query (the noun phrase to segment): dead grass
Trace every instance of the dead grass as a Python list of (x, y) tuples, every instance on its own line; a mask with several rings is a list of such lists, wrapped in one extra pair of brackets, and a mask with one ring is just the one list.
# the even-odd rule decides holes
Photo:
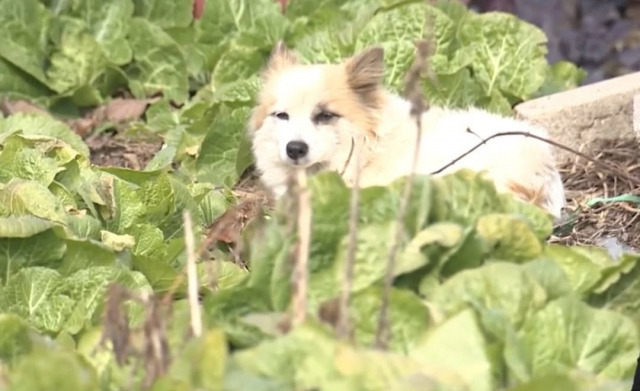
[[(629, 179), (623, 178), (609, 171), (599, 168), (594, 164), (581, 158), (577, 158), (573, 161), (561, 166), (561, 172), (566, 188), (568, 205), (566, 209), (571, 218), (570, 222), (550, 241), (565, 244), (599, 245), (601, 239), (613, 237), (636, 250), (640, 250), (640, 206), (627, 202), (610, 203), (587, 206), (587, 202), (596, 197), (612, 197), (624, 194), (640, 195), (640, 187), (632, 183)], [(595, 158), (617, 168), (636, 178), (640, 178), (640, 143), (635, 140), (605, 140), (592, 150), (598, 151)]]

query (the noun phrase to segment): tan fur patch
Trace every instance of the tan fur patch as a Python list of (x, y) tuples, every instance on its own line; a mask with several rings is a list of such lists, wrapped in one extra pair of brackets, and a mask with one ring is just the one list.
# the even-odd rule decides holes
[(506, 186), (508, 190), (518, 197), (525, 201), (537, 206), (544, 208), (547, 201), (544, 195), (544, 190), (543, 186), (536, 188), (528, 187), (517, 182), (513, 181), (509, 181)]
[(366, 96), (362, 96), (359, 91), (352, 89), (350, 82), (350, 76), (344, 66), (335, 66), (333, 67), (327, 67), (329, 84), (326, 86), (325, 95), (329, 98), (325, 103), (328, 109), (348, 119), (359, 128), (366, 132), (368, 136), (375, 136), (375, 132), (379, 119), (376, 113), (379, 108), (382, 104), (382, 98), (379, 89), (368, 91)]
[(293, 66), (300, 64), (298, 57), (290, 50), (286, 47), (282, 41), (279, 41), (270, 55), (268, 62), (262, 73), (263, 79), (268, 79), (273, 75)]
[(274, 100), (272, 96), (267, 94), (261, 94), (258, 100), (258, 104), (252, 109), (251, 115), (248, 122), (248, 131), (251, 136), (255, 131), (261, 127), (264, 121), (269, 114), (269, 108), (273, 103)]

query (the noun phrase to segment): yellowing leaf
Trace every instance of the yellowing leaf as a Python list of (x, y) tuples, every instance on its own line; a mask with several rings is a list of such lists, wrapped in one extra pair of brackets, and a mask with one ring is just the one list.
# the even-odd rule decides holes
[(118, 235), (108, 231), (102, 229), (101, 234), (101, 241), (106, 245), (116, 251), (122, 251), (126, 249), (130, 248), (134, 246), (136, 242), (134, 237), (128, 234), (122, 235)]
[(488, 214), (479, 218), (476, 224), (476, 228), (479, 234), (488, 241), (493, 250), (489, 256), (498, 259), (520, 262), (535, 258), (541, 254), (542, 250), (542, 245), (525, 220), (512, 215), (494, 213), (496, 214)]

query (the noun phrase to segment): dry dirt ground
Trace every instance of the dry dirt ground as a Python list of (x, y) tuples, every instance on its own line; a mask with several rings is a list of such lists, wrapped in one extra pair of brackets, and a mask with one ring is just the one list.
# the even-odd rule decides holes
[(108, 134), (102, 134), (92, 137), (90, 137), (85, 140), (89, 147), (91, 152), (91, 162), (96, 165), (103, 166), (113, 166), (139, 170), (143, 169), (146, 165), (162, 147), (162, 140), (156, 139), (133, 139), (128, 137)]
[[(627, 194), (640, 196), (640, 188), (626, 179), (597, 167), (593, 163), (578, 158), (560, 168), (567, 191), (567, 212), (573, 217), (564, 229), (560, 229), (553, 241), (568, 244), (589, 244), (604, 245), (604, 241), (613, 238), (637, 251), (640, 251), (640, 204), (633, 202), (601, 202), (590, 206), (586, 203), (595, 198), (608, 198)], [(636, 178), (640, 178), (640, 143), (635, 140), (609, 140), (597, 149), (599, 153), (594, 157), (599, 161), (603, 161)]]

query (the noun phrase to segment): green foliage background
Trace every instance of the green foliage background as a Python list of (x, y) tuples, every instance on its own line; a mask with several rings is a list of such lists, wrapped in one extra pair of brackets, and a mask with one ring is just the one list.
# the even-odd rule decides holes
[[(430, 61), (437, 83), (425, 78), (421, 83), (431, 103), (460, 107), (472, 104), (507, 114), (517, 102), (576, 86), (585, 75), (570, 63), (546, 64), (544, 33), (506, 13), (473, 14), (454, 1), (427, 6), (421, 1), (293, 0), (284, 16), (273, 0), (207, 0), (203, 18), (192, 21), (190, 0), (0, 0), (0, 92), (11, 98), (26, 98), (42, 104), (61, 117), (77, 116), (82, 109), (103, 103), (123, 89), (142, 99), (163, 91), (163, 98), (150, 106), (145, 120), (132, 124), (129, 134), (152, 133), (164, 138), (165, 146), (143, 170), (91, 166), (88, 146), (61, 121), (41, 114), (12, 114), (0, 122), (0, 390), (98, 390), (141, 389), (145, 371), (134, 359), (119, 366), (109, 346), (100, 345), (107, 284), (116, 281), (137, 295), (166, 292), (185, 265), (182, 210), (191, 212), (198, 234), (234, 202), (229, 188), (251, 162), (243, 127), (259, 86), (258, 72), (276, 41), (283, 39), (308, 61), (337, 61), (375, 43), (385, 47), (388, 87), (398, 92), (414, 54), (413, 41), (423, 37), (425, 16), (433, 15), (436, 50)], [(612, 259), (603, 249), (546, 244), (553, 227), (548, 215), (496, 192), (490, 183), (469, 171), (436, 179), (418, 178), (411, 200), (392, 290), (390, 311), (392, 339), (389, 351), (372, 350), (387, 254), (390, 250), (403, 179), (391, 186), (362, 190), (356, 268), (350, 312), (355, 343), (342, 342), (318, 315), (340, 292), (347, 246), (349, 192), (336, 174), (326, 173), (312, 178), (313, 222), (310, 262), (309, 322), (284, 335), (277, 325), (290, 307), (290, 256), (295, 240), (284, 205), (244, 236), (251, 272), (237, 265), (224, 247), (213, 250), (213, 258), (198, 262), (206, 332), (199, 338), (184, 338), (189, 316), (182, 283), (167, 330), (171, 358), (168, 372), (153, 382), (152, 390), (551, 390), (628, 390), (640, 347), (638, 321), (640, 264), (637, 253)], [(126, 310), (133, 328), (144, 323), (148, 308), (133, 302)], [(214, 291), (208, 283), (210, 265), (215, 265), (218, 285)]]

